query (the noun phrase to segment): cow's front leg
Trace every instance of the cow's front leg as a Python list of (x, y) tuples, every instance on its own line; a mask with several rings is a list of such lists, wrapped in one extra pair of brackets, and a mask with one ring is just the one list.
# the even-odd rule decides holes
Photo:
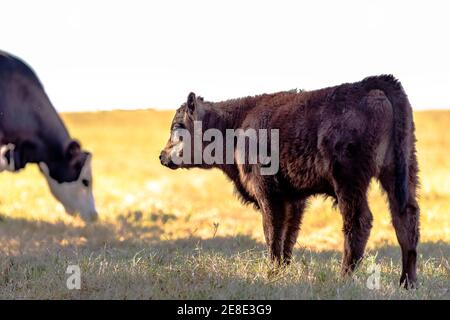
[(282, 263), (283, 244), (285, 235), (285, 231), (286, 215), (283, 201), (280, 199), (266, 197), (259, 201), (260, 208), (262, 212), (263, 227), (270, 260), (279, 265)]

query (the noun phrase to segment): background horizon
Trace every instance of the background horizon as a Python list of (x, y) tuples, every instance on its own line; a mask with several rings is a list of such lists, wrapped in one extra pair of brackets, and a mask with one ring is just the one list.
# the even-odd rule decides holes
[(449, 80), (450, 64), (450, 44), (446, 40), (450, 22), (446, 16), (450, 7), (445, 1), (432, 1), (425, 4), (408, 1), (370, 3), (351, 0), (336, 3), (332, 1), (296, 2), (290, 1), (272, 2), (260, 1), (216, 3), (205, 1), (170, 1), (155, 3), (134, 0), (124, 3), (109, 1), (73, 1), (65, 2), (46, 0), (38, 2), (21, 0), (2, 3), (0, 15), (0, 48), (23, 59), (36, 71), (56, 109), (61, 112), (124, 109), (174, 109), (183, 104), (190, 90), (212, 101), (293, 89), (313, 90), (346, 82), (359, 81), (367, 76), (387, 73), (396, 76), (402, 83), (415, 110), (450, 108)]

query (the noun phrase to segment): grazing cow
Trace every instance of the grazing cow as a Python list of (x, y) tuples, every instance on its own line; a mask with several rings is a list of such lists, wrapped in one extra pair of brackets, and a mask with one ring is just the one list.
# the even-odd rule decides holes
[(45, 177), (52, 193), (62, 204), (69, 214), (79, 213), (84, 220), (89, 221), (96, 220), (97, 216), (92, 190), (91, 154), (82, 150), (79, 143), (71, 138), (68, 131), (47, 96), (42, 85), (32, 69), (19, 59), (0, 50), (0, 170), (17, 171), (25, 167), (27, 163), (36, 163)]
[[(343, 217), (343, 231), (345, 237), (342, 274), (351, 273), (362, 258), (372, 225), (372, 216), (367, 199), (367, 191), (372, 178), (378, 178), (388, 197), (393, 223), (401, 249), (403, 266), (400, 282), (409, 288), (416, 283), (416, 248), (419, 237), (419, 209), (416, 197), (418, 164), (416, 158), (414, 127), (411, 107), (400, 82), (390, 75), (367, 77), (364, 81), (307, 92), (289, 91), (244, 98), (215, 103), (207, 102), (191, 93), (186, 102), (177, 110), (171, 126), (171, 137), (160, 155), (161, 164), (173, 169), (196, 167), (221, 169), (235, 185), (237, 192), (244, 202), (253, 203), (262, 213), (264, 232), (270, 258), (277, 263), (289, 263), (298, 234), (307, 199), (312, 195), (323, 194), (333, 198)], [(224, 134), (229, 129), (279, 129), (279, 171), (272, 175), (263, 175), (259, 172), (266, 165), (260, 161), (256, 163), (208, 164), (190, 161), (174, 162), (174, 156), (180, 156), (193, 146), (180, 139), (180, 129), (192, 132), (195, 122), (200, 120), (202, 132), (213, 128)], [(202, 149), (208, 144), (203, 140)], [(235, 157), (241, 151), (235, 150)]]

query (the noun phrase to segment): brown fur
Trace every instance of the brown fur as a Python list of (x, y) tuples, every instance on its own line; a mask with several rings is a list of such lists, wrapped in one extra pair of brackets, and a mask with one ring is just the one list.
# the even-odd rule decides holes
[[(278, 263), (290, 261), (308, 196), (322, 194), (334, 198), (344, 220), (343, 230), (345, 237), (342, 271), (345, 274), (353, 270), (363, 256), (372, 225), (372, 217), (367, 200), (367, 189), (372, 178), (378, 178), (388, 196), (393, 223), (402, 252), (403, 269), (400, 281), (408, 287), (416, 283), (416, 248), (419, 236), (419, 209), (416, 198), (418, 164), (416, 159), (414, 129), (411, 106), (400, 83), (391, 75), (366, 78), (359, 83), (346, 84), (309, 92), (283, 92), (214, 103), (206, 102), (190, 93), (187, 102), (177, 110), (171, 127), (181, 125), (191, 131), (193, 120), (202, 120), (203, 129), (216, 128), (225, 133), (225, 129), (250, 128), (280, 129), (280, 169), (276, 175), (264, 176), (259, 174), (259, 165), (195, 165), (205, 168), (219, 167), (234, 183), (237, 191), (244, 202), (252, 203), (262, 212), (264, 233), (271, 259)], [(170, 140), (160, 157), (163, 164), (175, 169), (169, 155), (172, 146)]]

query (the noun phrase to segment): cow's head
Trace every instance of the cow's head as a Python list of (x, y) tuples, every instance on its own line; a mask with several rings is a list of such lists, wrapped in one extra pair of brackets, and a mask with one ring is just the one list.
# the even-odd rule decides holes
[[(194, 134), (203, 134), (200, 132), (194, 133), (194, 121), (203, 121), (209, 109), (209, 104), (200, 97), (196, 97), (195, 93), (189, 93), (186, 104), (185, 102), (176, 112), (170, 128), (170, 137), (161, 153), (159, 157), (161, 164), (171, 169), (186, 168), (195, 166), (194, 155)], [(189, 151), (189, 161), (180, 162), (180, 158), (184, 156), (183, 152)], [(190, 139), (186, 139), (186, 134), (189, 135)]]
[(92, 189), (92, 180), (91, 161), (92, 155), (88, 152), (81, 150), (80, 144), (73, 140), (65, 147), (63, 157), (39, 163), (39, 167), (46, 178), (52, 194), (62, 203), (67, 213), (72, 214), (79, 213), (83, 220), (90, 222), (96, 220), (98, 216), (95, 205)]

